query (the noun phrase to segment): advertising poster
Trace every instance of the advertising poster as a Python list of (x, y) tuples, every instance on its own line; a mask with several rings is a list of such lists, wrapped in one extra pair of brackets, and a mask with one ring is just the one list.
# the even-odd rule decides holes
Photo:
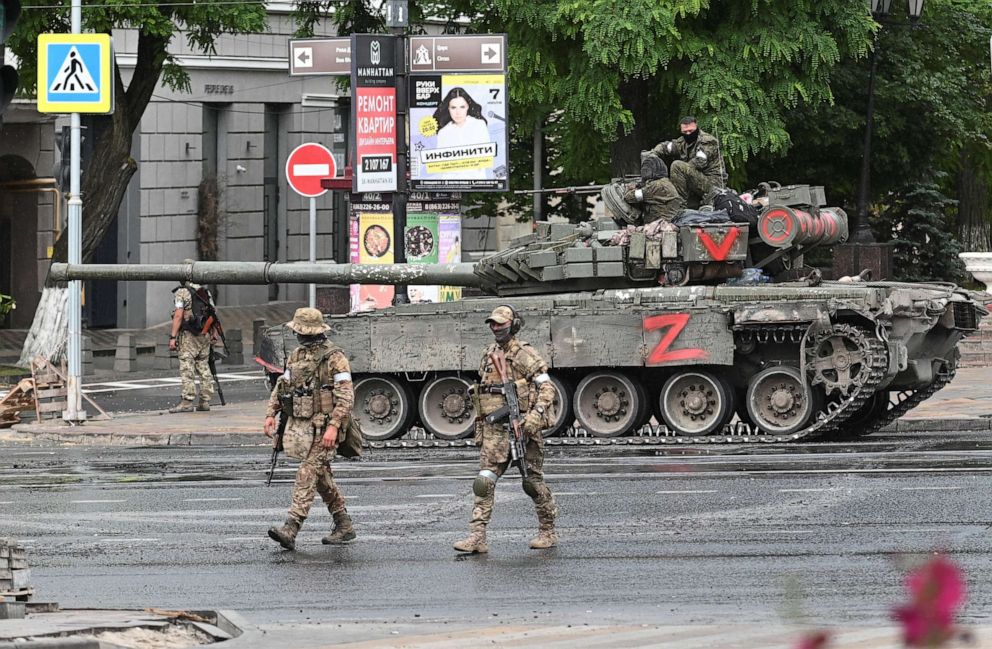
[[(462, 261), (461, 254), (461, 214), (439, 214), (439, 256), (441, 263), (458, 263)], [(441, 286), (439, 292), (438, 301), (443, 302), (455, 301), (461, 299), (462, 287)]]
[(410, 167), (411, 189), (425, 191), (508, 191), (506, 108), (506, 78), (504, 74), (443, 74), (410, 76)]
[(392, 36), (360, 34), (352, 36), (352, 68), (354, 143), (355, 159), (353, 189), (357, 192), (382, 192), (395, 191), (397, 187), (397, 144), (395, 74), (394, 64), (396, 59), (396, 38)]
[[(349, 239), (350, 257), (349, 261), (356, 264), (360, 262), (359, 247), (359, 214), (352, 211), (349, 216)], [(350, 303), (352, 311), (356, 311), (361, 300), (360, 293), (361, 286), (353, 283), (350, 287)]]
[[(390, 264), (394, 262), (395, 242), (393, 232), (393, 217), (390, 204), (382, 201), (378, 194), (370, 195), (353, 195), (351, 203), (352, 217), (357, 224), (356, 238), (358, 253), (358, 262), (364, 264)], [(394, 292), (393, 285), (359, 285), (357, 292), (352, 291), (353, 298), (352, 309), (358, 311), (374, 310), (391, 306)]]
[[(421, 212), (408, 212), (404, 238), (407, 263), (417, 264), (437, 263), (439, 246), (438, 217), (437, 213)], [(407, 292), (411, 303), (438, 302), (438, 296), (439, 290), (437, 286), (430, 286), (408, 285)]]

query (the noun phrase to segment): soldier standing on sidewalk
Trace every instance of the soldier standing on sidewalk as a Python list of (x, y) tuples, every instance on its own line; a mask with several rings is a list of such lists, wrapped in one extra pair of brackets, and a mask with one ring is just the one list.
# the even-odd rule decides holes
[(330, 465), (340, 440), (339, 433), (347, 434), (354, 398), (354, 394), (349, 362), (341, 349), (326, 338), (328, 329), (319, 310), (312, 308), (299, 308), (287, 326), (296, 333), (300, 346), (289, 355), (285, 372), (276, 383), (267, 408), (263, 431), (271, 438), (277, 427), (276, 415), (284, 408), (288, 410), (281, 415), (289, 417), (282, 440), (286, 456), (302, 461), (296, 474), (291, 506), (284, 526), (270, 528), (267, 535), (288, 550), (295, 550), (295, 539), (308, 514), (316, 494), (320, 495), (334, 519), (334, 530), (322, 539), (323, 544), (343, 544), (356, 538), (352, 521), (346, 509), (344, 496), (334, 481)]
[[(210, 297), (205, 289), (194, 283), (184, 281), (174, 292), (174, 308), (168, 349), (178, 352), (181, 384), (181, 402), (170, 409), (170, 413), (201, 411), (210, 411), (210, 402), (214, 388), (213, 379), (209, 365), (209, 356), (212, 352), (212, 332), (202, 333), (205, 318), (202, 314), (206, 311), (206, 305), (199, 304)], [(193, 406), (197, 395), (195, 380), (198, 375), (200, 382), (199, 404)]]
[(516, 382), (521, 414), (524, 418), (523, 431), (527, 439), (523, 460), (527, 464), (528, 477), (522, 480), (523, 491), (533, 500), (539, 524), (539, 533), (528, 545), (533, 549), (546, 549), (555, 546), (559, 540), (554, 526), (557, 510), (555, 499), (543, 479), (544, 443), (540, 432), (547, 428), (549, 416), (556, 392), (549, 376), (547, 365), (534, 348), (516, 338), (516, 334), (523, 325), (523, 321), (510, 306), (503, 305), (495, 308), (486, 320), (496, 340), (484, 353), (480, 367), (479, 403), (481, 410), (476, 427), (475, 441), (480, 448), (480, 471), (473, 484), (475, 498), (469, 536), (453, 545), (458, 552), (487, 553), (486, 529), (493, 512), (496, 483), (510, 465), (510, 431), (504, 423), (488, 424), (481, 418), (506, 406), (506, 400), (501, 391), (503, 385), (492, 357), (496, 354), (504, 355), (508, 372), (508, 379)]

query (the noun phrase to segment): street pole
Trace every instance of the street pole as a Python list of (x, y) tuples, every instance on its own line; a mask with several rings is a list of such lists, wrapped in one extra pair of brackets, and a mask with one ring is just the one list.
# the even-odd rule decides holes
[[(404, 27), (394, 27), (389, 30), (398, 36), (395, 63), (396, 79), (397, 127), (397, 188), (393, 195), (392, 205), (395, 246), (394, 258), (395, 263), (405, 263), (405, 228), (407, 221), (407, 130), (406, 126), (407, 118), (406, 108), (407, 104), (406, 35)], [(406, 285), (394, 285), (393, 305), (410, 303)]]
[[(533, 189), (538, 190), (543, 189), (543, 137), (542, 126), (543, 122), (539, 121), (535, 127), (533, 139)], [(543, 209), (544, 197), (539, 191), (535, 191), (533, 199), (533, 210), (534, 214), (533, 221), (535, 223), (543, 219)]]
[[(309, 203), (309, 261), (312, 265), (316, 260), (317, 213), (316, 206), (316, 199), (310, 196)], [(309, 308), (316, 308), (316, 284), (309, 284)]]
[[(68, 318), (68, 359), (67, 408), (63, 415), (63, 419), (70, 422), (85, 421), (86, 415), (81, 403), (81, 280), (69, 281)], [(81, 122), (80, 113), (73, 112), (70, 119), (70, 192), (68, 202), (68, 263), (73, 264), (81, 264), (81, 239), (82, 203), (80, 195), (80, 160)], [(81, 33), (81, 0), (71, 0), (71, 33), (76, 34)]]
[(870, 163), (874, 116), (874, 95), (879, 43), (878, 33), (876, 32), (873, 49), (870, 55), (870, 67), (866, 116), (866, 123), (863, 147), (863, 152), (856, 209), (857, 213), (857, 227), (851, 239), (852, 243), (875, 243), (874, 238), (869, 226), (867, 210), (870, 184)]

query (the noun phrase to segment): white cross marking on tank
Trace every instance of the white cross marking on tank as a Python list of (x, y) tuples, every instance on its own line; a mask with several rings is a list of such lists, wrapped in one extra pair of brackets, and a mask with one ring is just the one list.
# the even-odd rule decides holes
[(563, 338), (563, 341), (570, 344), (573, 348), (573, 352), (577, 352), (580, 344), (584, 343), (584, 339), (578, 338), (576, 329), (573, 325), (571, 328), (571, 337), (567, 337)]

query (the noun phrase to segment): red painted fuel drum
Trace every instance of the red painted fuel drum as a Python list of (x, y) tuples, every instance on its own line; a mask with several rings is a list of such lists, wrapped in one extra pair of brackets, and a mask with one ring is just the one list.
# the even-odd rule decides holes
[(768, 245), (779, 248), (801, 245), (805, 246), (833, 244), (847, 240), (847, 216), (843, 210), (835, 207), (823, 208), (810, 212), (786, 206), (774, 205), (765, 209), (759, 218), (757, 229), (760, 237)]

